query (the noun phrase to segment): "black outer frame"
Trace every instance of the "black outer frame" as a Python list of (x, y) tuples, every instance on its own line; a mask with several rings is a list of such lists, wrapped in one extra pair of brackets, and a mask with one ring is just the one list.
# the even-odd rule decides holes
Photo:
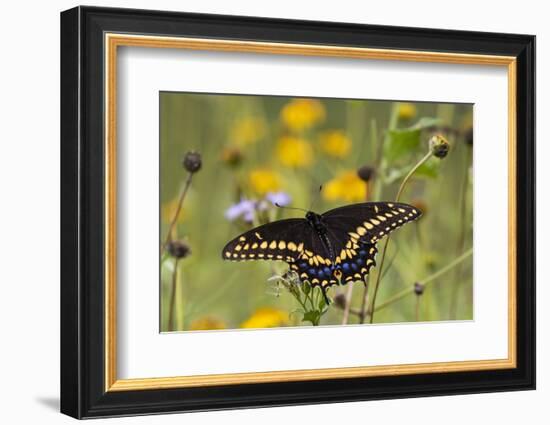
[[(535, 389), (535, 36), (523, 35), (396, 27), (138, 10), (86, 7), (78, 7), (61, 13), (61, 412), (77, 418), (84, 418), (155, 413), (318, 403)], [(111, 32), (359, 47), (515, 56), (517, 60), (517, 245), (517, 347), (517, 369), (489, 371), (442, 373), (313, 381), (251, 384), (195, 388), (115, 392), (104, 392), (104, 145), (104, 44), (104, 32)]]

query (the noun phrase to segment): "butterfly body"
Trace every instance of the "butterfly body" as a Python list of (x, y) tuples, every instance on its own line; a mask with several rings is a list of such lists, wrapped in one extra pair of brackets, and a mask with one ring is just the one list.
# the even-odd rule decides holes
[(376, 243), (383, 237), (402, 225), (419, 217), (421, 212), (409, 204), (386, 202), (370, 202), (350, 205), (333, 209), (322, 214), (308, 211), (304, 218), (295, 218), (280, 220), (257, 227), (235, 238), (226, 245), (222, 252), (222, 259), (235, 261), (252, 260), (279, 260), (287, 262), (291, 270), (297, 273), (301, 280), (307, 280), (313, 286), (324, 288), (337, 284), (343, 284), (359, 280), (363, 281), (375, 264), (375, 257), (377, 253)]

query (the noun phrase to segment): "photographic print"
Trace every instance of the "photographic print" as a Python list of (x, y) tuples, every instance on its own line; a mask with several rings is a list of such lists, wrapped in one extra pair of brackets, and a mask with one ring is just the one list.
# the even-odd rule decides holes
[(404, 101), (160, 92), (160, 327), (162, 332), (438, 321), (473, 319), (473, 172), (473, 105)]

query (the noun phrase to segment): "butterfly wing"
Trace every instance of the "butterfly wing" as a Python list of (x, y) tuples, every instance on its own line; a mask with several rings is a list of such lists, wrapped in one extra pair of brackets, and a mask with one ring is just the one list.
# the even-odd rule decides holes
[(333, 269), (328, 251), (319, 236), (305, 219), (294, 218), (277, 221), (260, 226), (242, 234), (231, 241), (225, 246), (222, 252), (222, 259), (234, 261), (257, 260), (281, 260), (287, 262), (292, 270), (298, 274), (300, 279), (309, 281), (313, 286), (324, 286), (339, 283), (332, 275)]
[(280, 260), (292, 263), (297, 260), (302, 253), (306, 250), (311, 250), (312, 230), (305, 219), (295, 218), (276, 221), (263, 225), (257, 227), (240, 235), (227, 243), (222, 252), (222, 258), (226, 260), (236, 261), (253, 260)]
[(322, 215), (323, 221), (327, 228), (327, 232), (336, 254), (335, 265), (339, 267), (342, 273), (340, 280), (345, 283), (356, 280), (363, 280), (375, 263), (375, 257), (377, 253), (376, 243), (383, 237), (405, 224), (420, 217), (421, 212), (413, 206), (402, 203), (380, 202), (372, 202), (349, 205), (328, 211)]

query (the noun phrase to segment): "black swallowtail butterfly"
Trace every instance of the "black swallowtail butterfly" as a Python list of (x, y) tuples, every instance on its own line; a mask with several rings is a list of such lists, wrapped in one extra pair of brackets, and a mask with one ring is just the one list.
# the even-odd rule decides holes
[(306, 280), (313, 286), (320, 286), (324, 293), (326, 287), (337, 284), (343, 284), (364, 279), (375, 264), (376, 244), (380, 239), (404, 224), (420, 217), (421, 211), (408, 204), (387, 202), (368, 202), (339, 207), (320, 214), (308, 211), (305, 218), (297, 218), (285, 219), (262, 225), (242, 234), (231, 241), (222, 250), (222, 259), (235, 261), (254, 260), (281, 260), (287, 262), (292, 270), (296, 272), (301, 280)]

